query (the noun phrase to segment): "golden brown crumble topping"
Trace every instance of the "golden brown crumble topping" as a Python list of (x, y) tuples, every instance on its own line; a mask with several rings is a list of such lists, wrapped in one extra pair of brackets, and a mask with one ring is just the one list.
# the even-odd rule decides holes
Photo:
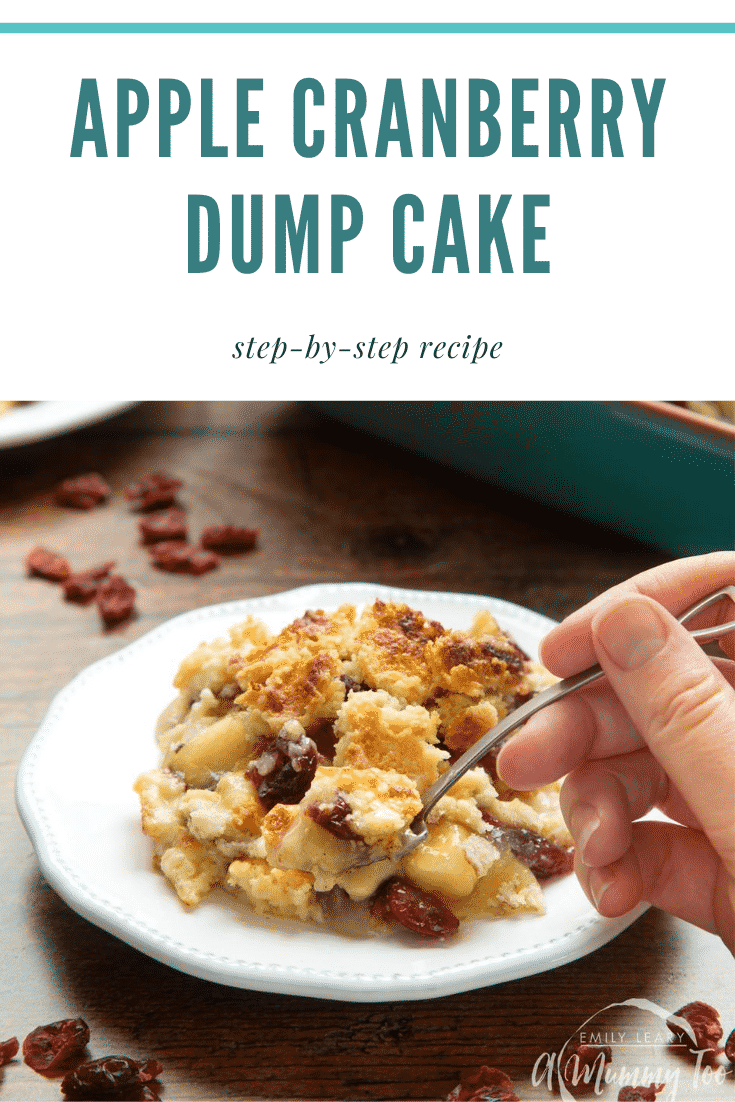
[(387, 933), (397, 924), (434, 938), (455, 928), (456, 920), (545, 910), (539, 877), (568, 869), (571, 840), (559, 812), (558, 784), (530, 793), (514, 793), (497, 782), (492, 756), (464, 776), (429, 814), (429, 839), (405, 858), (397, 858), (402, 833), (420, 809), (422, 796), (456, 757), (551, 678), (483, 611), (467, 631), (449, 630), (404, 604), (377, 600), (359, 613), (349, 604), (330, 612), (310, 609), (275, 635), (253, 618), (231, 628), (228, 638), (202, 644), (182, 662), (174, 683), (179, 694), (160, 719), (157, 733), (163, 756), (162, 766), (141, 775), (134, 786), (140, 797), (143, 829), (153, 842), (154, 862), (186, 905), (197, 905), (214, 887), (223, 887), (260, 913), (374, 933)]

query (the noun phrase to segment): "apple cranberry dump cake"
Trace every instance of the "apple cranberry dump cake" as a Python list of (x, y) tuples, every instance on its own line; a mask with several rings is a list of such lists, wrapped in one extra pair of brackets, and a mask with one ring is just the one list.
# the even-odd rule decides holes
[(449, 764), (508, 713), (553, 679), (503, 632), (487, 610), (479, 613), (468, 631), (449, 630), (407, 606), (378, 600), (361, 612), (346, 604), (333, 612), (309, 611), (275, 635), (253, 618), (231, 628), (228, 638), (201, 644), (181, 665), (174, 682), (178, 695), (161, 717), (157, 731), (164, 762), (136, 779), (144, 831), (154, 843), (154, 862), (187, 906), (197, 905), (214, 888), (225, 888), (261, 914), (383, 934), (402, 926), (431, 937), (446, 936), (464, 919), (545, 911), (539, 880), (571, 869), (571, 839), (560, 815), (557, 783), (529, 793), (509, 790), (496, 775), (493, 754), (462, 777), (428, 814), (429, 839), (399, 860), (400, 837), (421, 808), (422, 796)]

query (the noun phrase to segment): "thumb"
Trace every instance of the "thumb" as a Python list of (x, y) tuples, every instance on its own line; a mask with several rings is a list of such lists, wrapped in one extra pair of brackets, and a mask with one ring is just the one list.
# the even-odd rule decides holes
[(591, 624), (594, 647), (611, 686), (653, 754), (694, 813), (714, 849), (718, 852), (731, 876), (735, 870), (735, 692), (701, 648), (667, 610), (648, 597), (633, 594), (612, 606), (606, 606), (595, 615)]

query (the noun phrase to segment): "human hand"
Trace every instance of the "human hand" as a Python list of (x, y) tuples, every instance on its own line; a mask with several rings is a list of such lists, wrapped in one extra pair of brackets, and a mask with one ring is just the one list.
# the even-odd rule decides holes
[[(671, 562), (639, 575), (601, 595), (551, 631), (541, 646), (542, 661), (555, 674), (564, 678), (599, 661), (607, 678), (540, 711), (506, 743), (497, 758), (497, 770), (505, 783), (519, 790), (536, 788), (566, 775), (561, 792), (561, 808), (576, 845), (575, 870), (583, 889), (600, 913), (610, 918), (624, 914), (644, 899), (717, 935), (735, 952), (735, 663), (735, 636), (723, 637), (719, 647), (729, 658), (709, 658), (686, 630), (733, 620), (735, 607), (726, 597), (683, 627), (674, 617), (723, 585), (735, 583), (735, 552), (719, 552)], [(656, 806), (675, 822), (636, 821)]]

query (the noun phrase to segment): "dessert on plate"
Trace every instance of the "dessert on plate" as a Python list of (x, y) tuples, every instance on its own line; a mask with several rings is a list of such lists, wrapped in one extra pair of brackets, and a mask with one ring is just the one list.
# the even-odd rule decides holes
[(144, 831), (153, 843), (154, 863), (186, 906), (196, 906), (214, 889), (225, 889), (260, 914), (327, 925), (348, 932), (384, 934), (402, 926), (427, 937), (446, 937), (465, 919), (545, 912), (543, 880), (571, 869), (571, 840), (559, 810), (558, 783), (528, 793), (509, 790), (496, 775), (493, 752), (460, 779), (428, 814), (429, 838), (406, 856), (398, 858), (403, 833), (421, 808), (422, 795), (461, 753), (553, 678), (525, 654), (487, 611), (479, 612), (468, 631), (450, 630), (406, 605), (379, 600), (359, 611), (350, 604), (329, 612), (309, 611), (275, 634), (253, 617), (230, 628), (228, 637), (200, 644), (181, 664), (173, 684), (179, 693), (159, 719), (157, 735), (163, 757), (160, 767), (143, 773), (136, 781)]

